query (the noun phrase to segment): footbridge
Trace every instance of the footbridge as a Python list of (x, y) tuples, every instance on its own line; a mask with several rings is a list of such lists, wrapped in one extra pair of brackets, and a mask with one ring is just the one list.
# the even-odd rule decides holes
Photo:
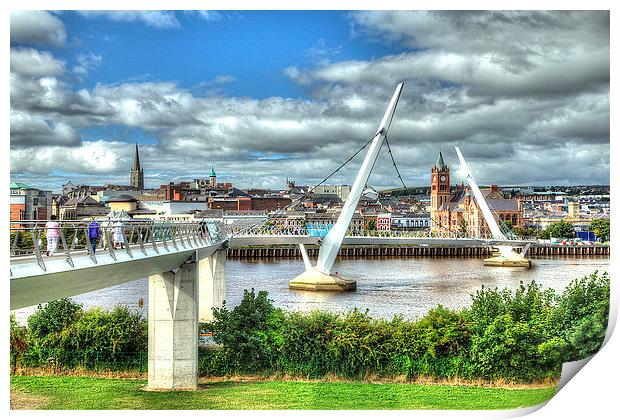
[[(504, 239), (495, 239), (491, 237), (472, 238), (458, 235), (434, 235), (429, 233), (423, 234), (411, 231), (394, 232), (382, 231), (363, 231), (349, 230), (343, 239), (342, 245), (387, 245), (440, 246), (468, 247), (475, 246), (523, 246), (535, 242), (528, 238)], [(323, 237), (311, 234), (303, 228), (280, 231), (276, 230), (258, 229), (246, 231), (240, 234), (232, 234), (229, 238), (228, 244), (229, 248), (260, 246), (295, 245), (312, 245), (321, 246), (323, 242)]]
[[(202, 222), (168, 223), (107, 220), (94, 225), (90, 222), (76, 221), (61, 221), (57, 227), (46, 227), (38, 221), (11, 221), (10, 289), (12, 310), (106, 288), (148, 276), (148, 389), (194, 389), (197, 385), (198, 359), (198, 322), (212, 319), (211, 307), (219, 307), (226, 296), (225, 269), (225, 251), (227, 236), (223, 224)], [(46, 252), (56, 233), (58, 248), (55, 252)]]

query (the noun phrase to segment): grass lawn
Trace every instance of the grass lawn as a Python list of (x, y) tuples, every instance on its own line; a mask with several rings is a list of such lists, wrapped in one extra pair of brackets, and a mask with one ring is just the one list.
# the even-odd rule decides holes
[(506, 409), (536, 405), (547, 401), (554, 395), (555, 387), (524, 389), (487, 388), (468, 386), (423, 385), (413, 384), (375, 384), (356, 382), (249, 381), (206, 382), (196, 391), (150, 392), (141, 389), (146, 385), (146, 380), (128, 379), (110, 379), (78, 377), (29, 376), (11, 376), (11, 406), (15, 408), (62, 409)]

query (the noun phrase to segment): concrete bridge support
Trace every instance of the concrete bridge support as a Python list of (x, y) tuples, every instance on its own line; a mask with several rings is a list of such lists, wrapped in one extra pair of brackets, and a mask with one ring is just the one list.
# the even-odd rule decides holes
[(199, 287), (200, 298), (199, 313), (200, 322), (213, 321), (213, 307), (221, 307), (223, 302), (226, 298), (226, 275), (225, 270), (226, 250), (219, 250), (209, 257), (201, 257), (199, 250), (198, 253)]
[(163, 389), (168, 390), (197, 388), (198, 370), (198, 264), (195, 257), (191, 257), (176, 270), (150, 276), (149, 282), (148, 329), (148, 382), (147, 389)]

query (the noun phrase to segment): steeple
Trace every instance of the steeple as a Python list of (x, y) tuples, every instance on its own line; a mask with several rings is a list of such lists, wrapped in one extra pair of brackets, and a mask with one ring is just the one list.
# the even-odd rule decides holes
[(439, 169), (441, 170), (445, 165), (441, 151), (442, 150), (440, 150), (435, 166)]
[(211, 173), (209, 177), (210, 185), (214, 187), (217, 185), (217, 181), (216, 174), (212, 164)]
[(144, 190), (144, 171), (141, 167), (140, 163), (138, 146), (136, 142), (134, 156), (134, 162), (132, 168), (130, 172), (130, 186), (137, 188), (140, 190)]
[(137, 142), (135, 145), (134, 161), (132, 169), (134, 171), (140, 171), (141, 169), (140, 165), (139, 152)]

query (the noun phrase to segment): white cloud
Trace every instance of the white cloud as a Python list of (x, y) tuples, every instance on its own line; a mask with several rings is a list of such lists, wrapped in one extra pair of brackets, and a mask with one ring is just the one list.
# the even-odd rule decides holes
[(31, 11), (15, 11), (11, 13), (11, 21), (10, 30), (11, 44), (34, 44), (38, 45), (59, 47), (64, 46), (67, 36), (64, 25), (58, 18), (45, 11), (39, 11), (33, 10)]
[(122, 11), (80, 11), (79, 13), (88, 18), (105, 18), (113, 21), (133, 23), (136, 22), (140, 22), (157, 29), (170, 29), (179, 28), (180, 24), (176, 18), (174, 11), (133, 11), (126, 10)]
[(208, 22), (223, 20), (223, 15), (222, 13), (217, 11), (201, 10), (196, 10), (198, 11), (188, 11), (188, 13), (197, 15), (198, 16), (202, 19)]
[[(95, 142), (76, 142), (76, 132), (112, 124), (141, 129), (158, 142), (140, 149), (150, 185), (207, 175), (212, 162), (221, 177), (243, 186), (258, 185), (277, 188), (287, 175), (303, 183), (315, 183), (349, 157), (375, 131), (397, 80), (407, 81), (390, 132), (390, 146), (408, 185), (428, 185), (428, 173), (441, 146), (447, 161), (457, 167), (452, 146), (459, 145), (475, 169), (480, 182), (512, 184), (517, 183), (609, 183), (609, 39), (599, 14), (502, 14), (494, 13), (457, 16), (449, 14), (361, 14), (355, 22), (382, 39), (387, 36), (406, 45), (424, 46), (423, 50), (411, 48), (401, 54), (362, 60), (324, 62), (308, 69), (291, 65), (282, 72), (310, 91), (310, 99), (269, 98), (261, 99), (225, 97), (220, 87), (235, 80), (232, 75), (220, 75), (189, 90), (172, 82), (99, 84), (92, 89), (75, 91), (63, 77), (64, 64), (47, 53), (17, 49), (11, 51), (11, 151), (12, 173), (46, 174), (56, 170), (123, 179), (131, 165), (131, 139), (106, 138)], [(369, 182), (379, 187), (398, 185), (389, 157), (382, 151)], [(351, 183), (360, 161), (356, 160), (337, 175), (333, 182)], [(211, 88), (211, 95), (199, 95), (200, 88)], [(498, 33), (504, 19), (507, 34)], [(574, 167), (588, 167), (588, 171), (575, 171)], [(381, 26), (394, 20), (393, 26)]]
[(96, 67), (99, 66), (102, 61), (102, 56), (91, 52), (87, 53), (81, 53), (76, 56), (77, 64), (71, 69), (74, 73), (80, 76), (84, 76)]
[(56, 59), (48, 52), (43, 52), (30, 48), (11, 48), (10, 55), (10, 65), (11, 71), (30, 77), (39, 78), (49, 76), (59, 76), (63, 74), (64, 70), (64, 62)]

